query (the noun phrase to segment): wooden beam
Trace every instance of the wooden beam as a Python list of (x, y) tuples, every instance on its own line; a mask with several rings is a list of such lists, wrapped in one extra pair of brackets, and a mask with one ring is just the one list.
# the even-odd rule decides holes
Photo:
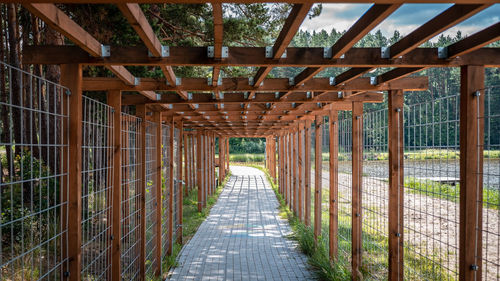
[(68, 137), (68, 154), (64, 155), (63, 163), (67, 164), (67, 185), (63, 185), (63, 198), (67, 198), (67, 234), (67, 248), (65, 251), (69, 263), (67, 269), (65, 266), (65, 272), (70, 273), (69, 280), (74, 281), (80, 280), (81, 272), (82, 221), (82, 165), (81, 161), (73, 161), (76, 159), (82, 159), (82, 113), (83, 109), (82, 94), (82, 65), (72, 64), (70, 65), (61, 65), (61, 85), (67, 87), (71, 92), (70, 96), (64, 95), (62, 99), (69, 105), (67, 114), (69, 117), (66, 123), (63, 131)]
[(316, 116), (315, 125), (315, 187), (314, 210), (314, 237), (316, 242), (318, 242), (318, 238), (321, 234), (321, 229), (322, 219), (321, 221), (322, 213), (322, 131), (324, 120), (323, 116)]
[(338, 140), (339, 137), (338, 132), (338, 111), (331, 109), (329, 117), (329, 256), (332, 261), (336, 261), (338, 257), (338, 145), (339, 147)]
[(470, 17), (484, 9), (490, 6), (490, 4), (456, 4), (454, 5), (430, 20), (391, 46), (390, 47), (390, 58), (396, 58), (405, 54), (416, 48), (436, 35), (444, 31)]
[[(76, 63), (88, 65), (134, 65), (157, 66), (167, 65), (172, 66), (246, 66), (269, 67), (417, 67), (455, 67), (475, 63), (491, 67), (498, 67), (500, 63), (498, 56), (500, 52), (500, 48), (481, 48), (466, 55), (449, 60), (438, 57), (438, 48), (415, 48), (399, 58), (388, 59), (382, 58), (380, 48), (351, 48), (341, 58), (333, 59), (323, 57), (324, 48), (310, 47), (287, 47), (287, 57), (274, 60), (265, 57), (265, 47), (228, 47), (229, 57), (223, 60), (216, 60), (208, 57), (206, 47), (170, 47), (170, 57), (153, 58), (148, 55), (148, 49), (142, 46), (111, 46), (111, 53), (109, 57), (93, 57), (77, 46), (41, 46), (23, 46), (22, 64), (53, 64)], [(254, 83), (255, 87), (261, 84)]]
[(121, 143), (122, 139), (121, 103), (121, 95), (120, 91), (109, 91), (107, 94), (107, 99), (108, 105), (112, 107), (115, 111), (113, 115), (114, 122), (113, 127), (114, 133), (113, 140), (113, 186), (114, 190), (112, 198), (112, 233), (113, 237), (111, 249), (111, 270), (112, 280), (117, 281), (121, 281), (121, 222), (122, 210), (121, 206), (122, 202), (122, 161), (121, 157), (122, 151), (122, 147)]
[(177, 141), (177, 153), (178, 157), (177, 170), (178, 180), (177, 184), (178, 192), (178, 198), (177, 206), (178, 204), (177, 218), (178, 226), (174, 226), (177, 228), (177, 233), (176, 242), (182, 245), (183, 227), (183, 183), (182, 181), (183, 177), (182, 173), (183, 161), (182, 153), (183, 143), (183, 129), (182, 120), (176, 124), (179, 131), (179, 137)]
[[(163, 143), (162, 140), (163, 136), (162, 131), (162, 112), (154, 112), (153, 115), (154, 122), (156, 123), (156, 136), (155, 159), (155, 183), (156, 207), (155, 205), (156, 215), (155, 219), (156, 226), (155, 230), (156, 239), (153, 243), (157, 244), (156, 245), (155, 253), (156, 261), (162, 261), (162, 248), (163, 250), (162, 238), (163, 232), (162, 232), (163, 198), (163, 186), (162, 177), (163, 179), (162, 170), (162, 161), (163, 163), (162, 153), (163, 149), (162, 148)], [(162, 267), (161, 262), (156, 262), (155, 276), (161, 276)]]
[(196, 149), (197, 157), (196, 155), (197, 167), (197, 176), (198, 196), (198, 212), (201, 212), (203, 208), (202, 204), (203, 198), (203, 191), (202, 164), (202, 137), (201, 132), (198, 132), (196, 136)]
[(496, 41), (500, 40), (500, 22), (492, 25), (463, 39), (457, 42), (452, 44), (447, 47), (448, 58), (454, 58), (469, 53)]
[(484, 82), (485, 76), (484, 67), (480, 66), (462, 66), (461, 71), (460, 112), (460, 205), (459, 242), (459, 278), (461, 281), (478, 280), (482, 278), (482, 237), (483, 189), (483, 167), (484, 127)]
[[(348, 79), (350, 82), (343, 85), (330, 85), (330, 78), (317, 78), (311, 79), (303, 84), (290, 90), (288, 78), (269, 78), (265, 80), (263, 85), (257, 88), (248, 84), (248, 79), (244, 78), (226, 78), (222, 79), (222, 84), (215, 87), (207, 84), (206, 79), (202, 78), (184, 78), (182, 85), (168, 85), (164, 79), (142, 78), (140, 85), (127, 85), (123, 82), (115, 78), (95, 77), (84, 77), (83, 89), (87, 91), (122, 90), (123, 91), (174, 91), (207, 92), (219, 91), (226, 92), (245, 92), (252, 91), (268, 93), (291, 91), (296, 92), (327, 92), (350, 91), (381, 91), (393, 89), (412, 89), (416, 90), (427, 89), (428, 85), (428, 77), (410, 77), (393, 81), (378, 85), (371, 85), (370, 78), (364, 77), (359, 77), (355, 79)], [(201, 101), (184, 101), (176, 98), (172, 95), (161, 95), (161, 100), (166, 98), (179, 103), (201, 103)], [(246, 102), (269, 102), (269, 100), (260, 100), (252, 99), (251, 101), (244, 99), (238, 99), (237, 102), (245, 103)], [(230, 103), (226, 96), (230, 93), (224, 93), (224, 99), (217, 103)], [(205, 94), (205, 101), (218, 102), (210, 96)], [(152, 102), (172, 103), (164, 100)], [(286, 101), (290, 102), (294, 102), (294, 100), (287, 97)], [(274, 102), (279, 102), (275, 98)]]
[(361, 196), (362, 176), (362, 164), (363, 158), (362, 154), (363, 146), (362, 142), (363, 136), (363, 131), (362, 127), (363, 123), (363, 104), (358, 102), (353, 102), (352, 121), (352, 212), (352, 228), (351, 233), (352, 253), (352, 279), (355, 281), (362, 280), (362, 274), (360, 270), (361, 266), (362, 256), (362, 200)]
[(388, 91), (388, 128), (389, 170), (388, 211), (389, 220), (388, 243), (388, 264), (389, 272), (388, 279), (391, 281), (402, 281), (404, 274), (403, 260), (404, 254), (403, 255), (404, 230), (403, 226), (404, 222), (404, 144), (404, 114), (404, 96), (402, 90)]

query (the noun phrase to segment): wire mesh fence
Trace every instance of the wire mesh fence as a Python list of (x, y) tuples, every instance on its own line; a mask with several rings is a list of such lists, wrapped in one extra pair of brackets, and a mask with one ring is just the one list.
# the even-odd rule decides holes
[(68, 100), (63, 97), (69, 93), (68, 89), (37, 76), (0, 62), (0, 90), (5, 94), (0, 102), (0, 191), (0, 238), (0, 280), (62, 280), (67, 264), (67, 253), (68, 171), (69, 156), (68, 149)]
[(173, 230), (172, 239), (173, 239), (172, 243), (175, 243), (179, 232), (178, 231), (180, 227), (179, 220), (179, 212), (180, 208), (179, 203), (179, 197), (182, 190), (182, 185), (181, 180), (179, 176), (179, 171), (178, 166), (181, 155), (179, 155), (180, 136), (180, 132), (178, 128), (174, 128), (174, 136), (173, 159), (172, 157), (173, 163), (174, 186), (173, 195)]
[(494, 280), (500, 278), (500, 226), (499, 222), (500, 216), (499, 209), (500, 211), (500, 108), (492, 106), (500, 100), (500, 86), (495, 87), (490, 87), (485, 89), (484, 116), (480, 116), (484, 122), (484, 133), (485, 137), (484, 141), (483, 172), (482, 176), (483, 180), (482, 197), (478, 205), (483, 207), (482, 222), (482, 255), (481, 259), (482, 265), (482, 280)]
[(156, 157), (157, 129), (158, 124), (150, 121), (146, 121), (146, 145), (145, 143), (146, 157), (145, 161), (146, 167), (145, 207), (146, 209), (146, 240), (145, 244), (146, 252), (146, 272), (147, 276), (153, 276), (155, 272), (154, 271), (158, 264), (156, 252), (158, 250), (156, 241), (157, 229), (157, 203), (158, 198), (157, 191), (157, 161)]
[(162, 163), (163, 161), (162, 170), (162, 212), (162, 263), (164, 263), (167, 257), (168, 251), (170, 247), (172, 241), (169, 241), (168, 236), (168, 231), (170, 231), (170, 215), (169, 215), (171, 206), (170, 205), (170, 162), (172, 158), (170, 154), (170, 126), (166, 125), (162, 125)]
[(82, 259), (81, 276), (82, 280), (102, 280), (111, 278), (111, 244), (112, 210), (113, 172), (113, 157), (114, 149), (113, 145), (114, 133), (114, 110), (107, 105), (83, 96), (82, 137), (82, 243)]
[(122, 201), (121, 232), (121, 259), (122, 279), (129, 280), (134, 280), (139, 278), (140, 268), (140, 250), (141, 236), (140, 232), (141, 214), (141, 199), (142, 195), (140, 166), (142, 161), (141, 156), (141, 132), (142, 120), (134, 116), (122, 112)]

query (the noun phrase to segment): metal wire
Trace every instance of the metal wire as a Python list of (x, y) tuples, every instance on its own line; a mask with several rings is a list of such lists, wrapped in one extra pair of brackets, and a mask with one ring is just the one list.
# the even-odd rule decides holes
[[(458, 280), (459, 190), (457, 186), (459, 179), (459, 96), (454, 94), (448, 96), (431, 99), (421, 103), (407, 105), (404, 112), (404, 139), (405, 143), (404, 182), (404, 275), (406, 280)], [(429, 95), (423, 91), (422, 96)]]
[(68, 131), (65, 126), (68, 122), (69, 103), (63, 96), (69, 93), (69, 89), (19, 69), (0, 62), (0, 88), (6, 95), (0, 102), (0, 158), (0, 219), (0, 280), (61, 280), (68, 265), (67, 254), (68, 175), (69, 152), (68, 147)]
[(483, 172), (482, 176), (483, 180), (483, 196), (477, 205), (483, 207), (482, 222), (482, 257), (480, 257), (482, 265), (482, 280), (498, 280), (500, 273), (500, 228), (499, 224), (500, 214), (500, 135), (500, 108), (492, 106), (499, 103), (500, 95), (500, 85), (493, 87), (489, 87), (484, 90), (485, 97), (484, 116), (479, 116), (484, 119), (484, 145)]
[(113, 185), (113, 168), (114, 110), (107, 105), (83, 96), (82, 170), (82, 257), (81, 276), (82, 280), (99, 280), (110, 279), (111, 275), (111, 260), (112, 195)]
[(181, 180), (179, 176), (178, 170), (179, 156), (180, 158), (178, 146), (180, 145), (180, 132), (178, 128), (174, 128), (174, 138), (173, 161), (174, 188), (173, 201), (173, 219), (174, 231), (172, 237), (173, 240), (172, 243), (175, 243), (179, 232), (178, 231), (180, 227), (179, 222), (179, 208), (180, 210), (179, 201), (179, 194), (181, 191)]
[(140, 173), (141, 160), (141, 126), (142, 120), (134, 116), (124, 113), (122, 113), (122, 206), (121, 229), (121, 255), (122, 279), (127, 280), (138, 280), (140, 271), (140, 251), (141, 235), (140, 231), (141, 215), (141, 201), (142, 193)]
[(170, 208), (170, 200), (169, 202), (170, 194), (170, 163), (171, 159), (170, 150), (170, 126), (166, 125), (162, 125), (162, 195), (162, 237), (162, 263), (163, 265), (167, 257), (168, 250), (171, 244), (168, 238), (168, 231), (170, 231), (170, 218), (169, 214)]
[(154, 270), (156, 269), (158, 262), (156, 259), (157, 255), (156, 256), (157, 247), (156, 242), (157, 224), (156, 215), (157, 217), (156, 209), (158, 197), (156, 189), (157, 179), (156, 158), (157, 128), (158, 124), (150, 121), (146, 121), (146, 142), (145, 146), (146, 152), (146, 157), (145, 161), (146, 167), (146, 185), (145, 189), (146, 227), (146, 274), (148, 276), (154, 276)]

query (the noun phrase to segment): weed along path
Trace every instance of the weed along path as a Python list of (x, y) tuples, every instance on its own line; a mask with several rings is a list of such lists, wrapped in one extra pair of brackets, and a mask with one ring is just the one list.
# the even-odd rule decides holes
[(306, 263), (307, 258), (298, 249), (296, 243), (285, 237), (292, 232), (287, 221), (279, 217), (278, 202), (274, 193), (264, 173), (254, 168), (238, 166), (231, 166), (232, 175), (219, 197), (206, 220), (202, 223), (195, 235), (182, 249), (178, 258), (178, 266), (172, 270), (170, 280), (314, 280), (313, 274)]

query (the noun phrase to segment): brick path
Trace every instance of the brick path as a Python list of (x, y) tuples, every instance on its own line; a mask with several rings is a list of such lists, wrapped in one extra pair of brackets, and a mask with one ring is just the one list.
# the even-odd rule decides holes
[(306, 258), (297, 248), (296, 243), (283, 237), (290, 233), (290, 228), (287, 222), (279, 217), (277, 208), (278, 203), (268, 181), (262, 172), (254, 168), (231, 166), (232, 176), (222, 192), (216, 204), (212, 209), (209, 216), (202, 224), (195, 235), (183, 248), (178, 258), (179, 265), (171, 273), (171, 280), (310, 280), (314, 279), (306, 263)]

